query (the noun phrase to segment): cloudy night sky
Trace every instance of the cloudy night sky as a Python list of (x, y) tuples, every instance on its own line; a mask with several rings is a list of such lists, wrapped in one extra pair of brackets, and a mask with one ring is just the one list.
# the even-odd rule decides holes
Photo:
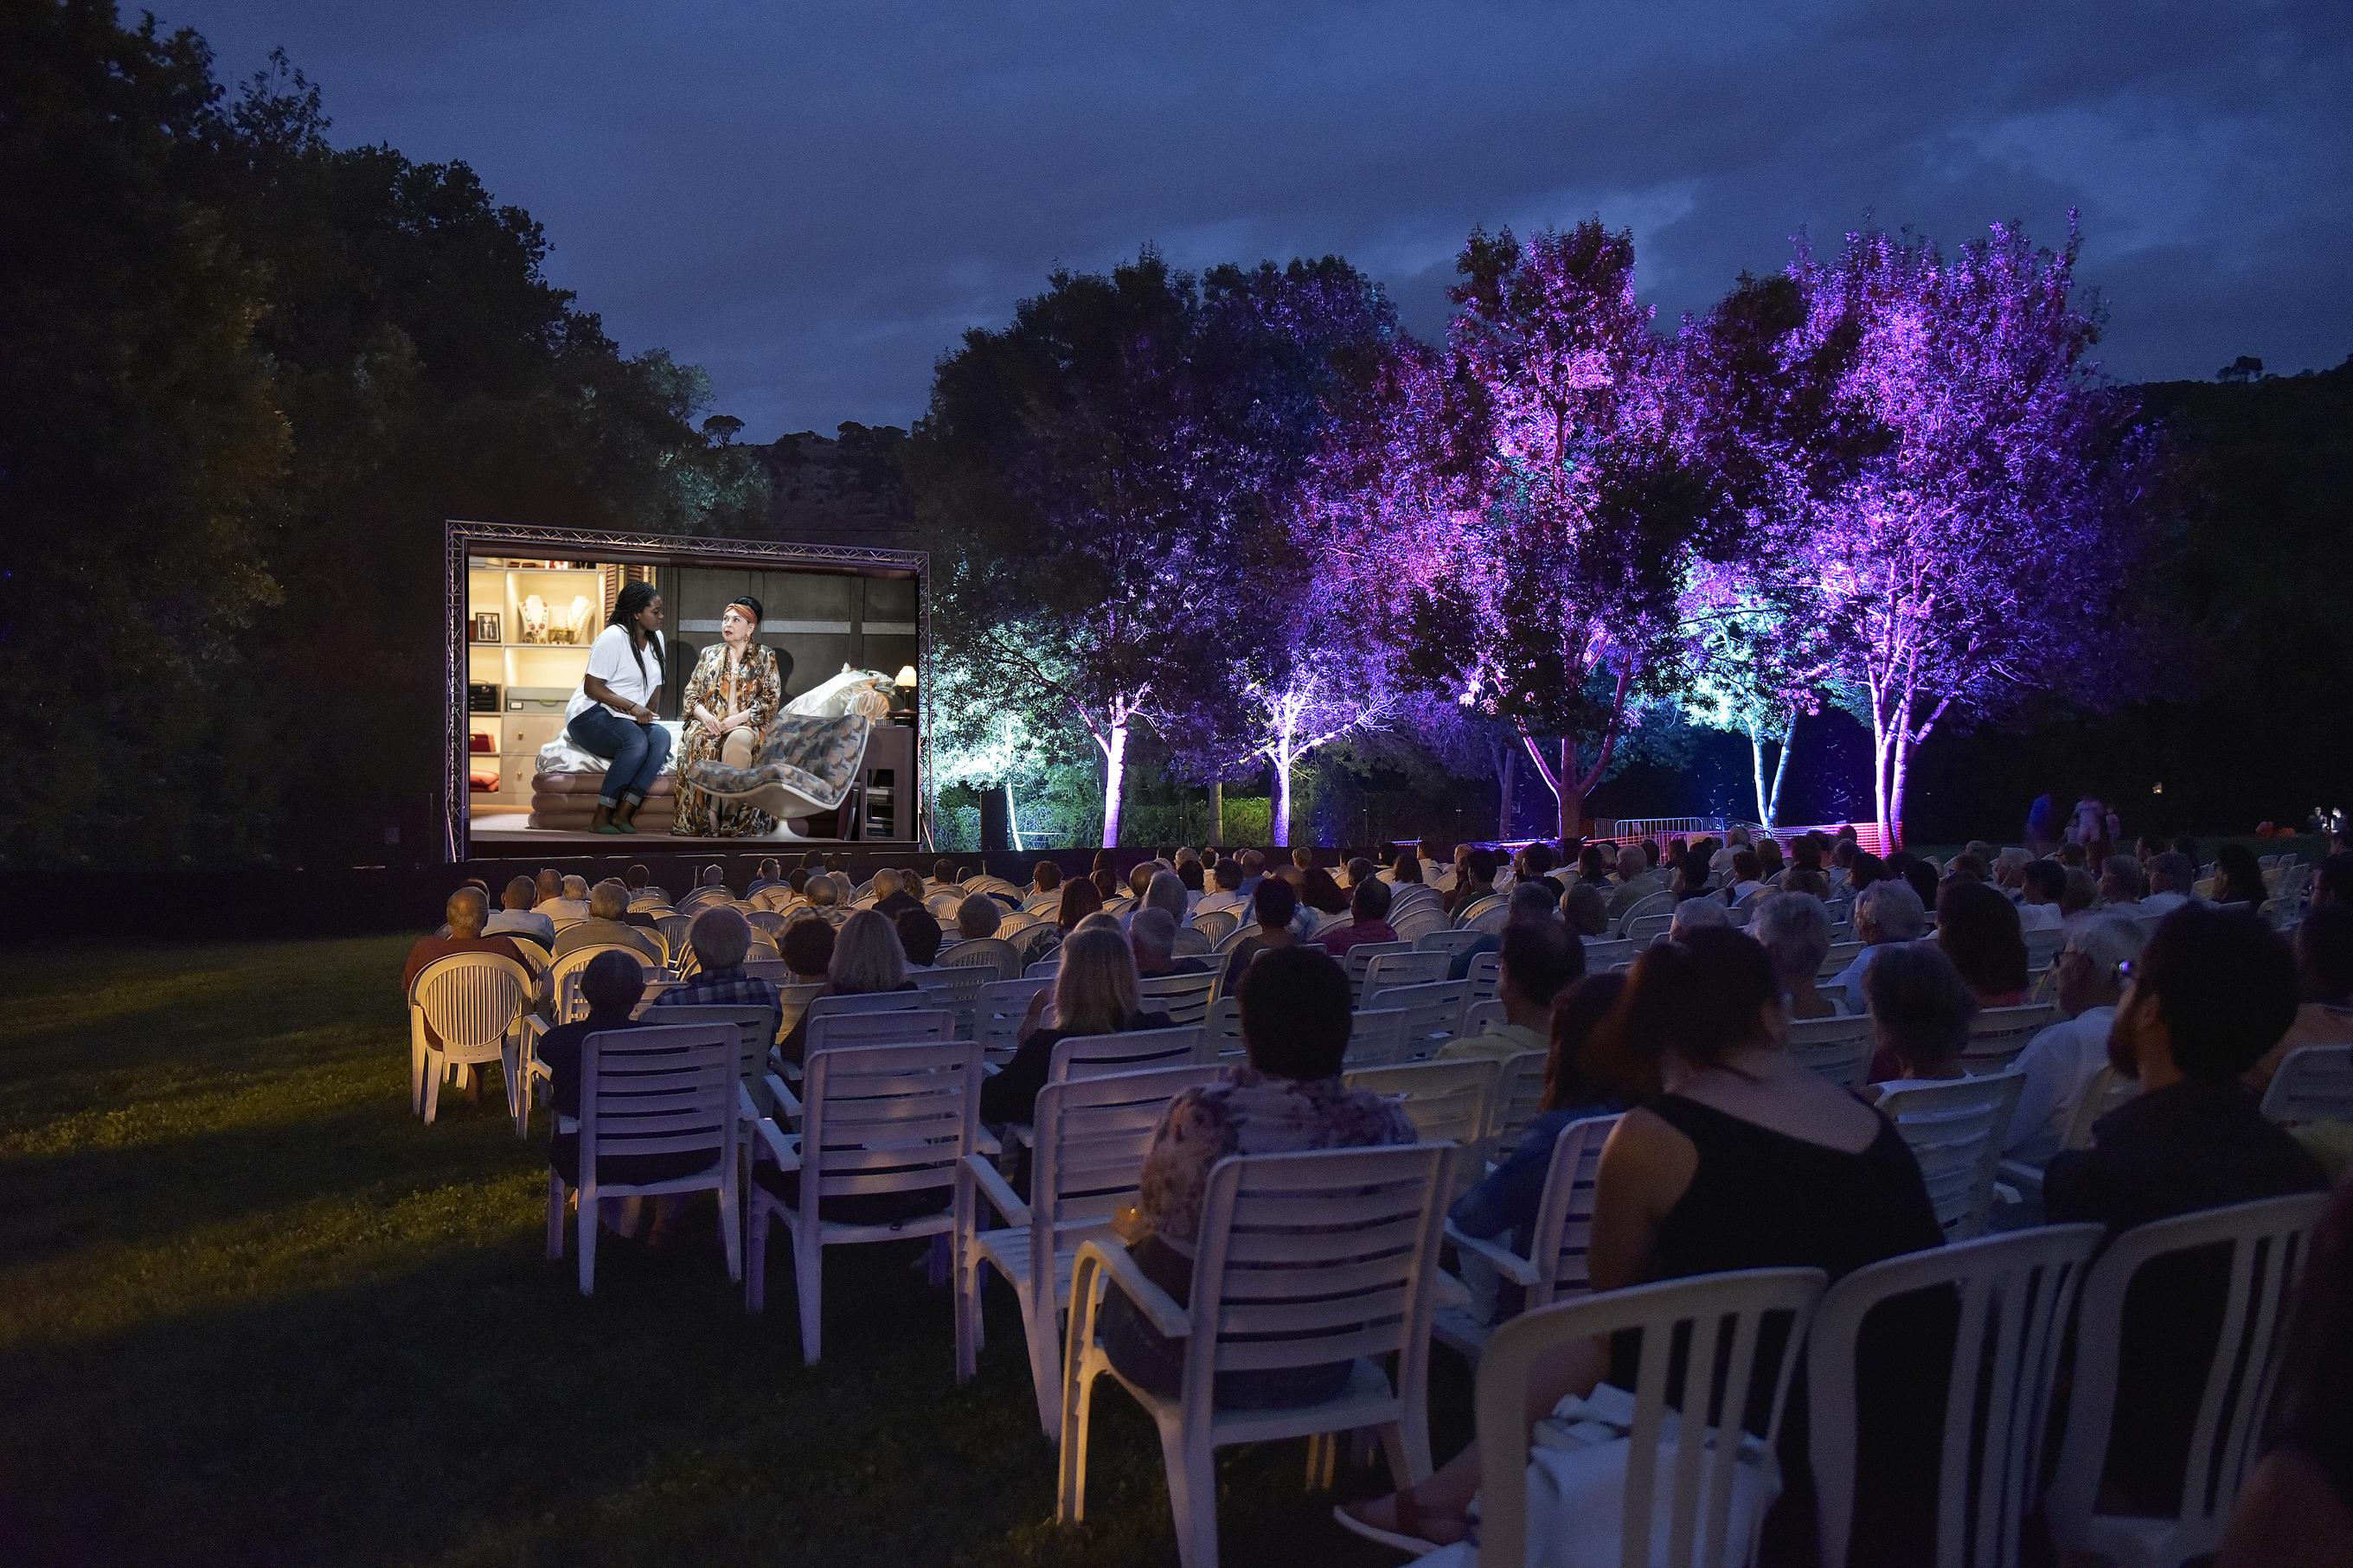
[(1741, 271), (1779, 268), (1800, 228), (1825, 247), (1867, 219), (1957, 243), (2003, 218), (2055, 245), (2072, 205), (2082, 211), (2084, 269), (2112, 317), (2102, 361), (2119, 378), (2204, 377), (2242, 353), (2284, 372), (2334, 365), (2353, 352), (2353, 10), (2337, 0), (2276, 4), (1443, 5), (561, 5), (488, 0), (364, 6), (277, 0), (180, 0), (158, 15), (206, 35), (225, 80), (248, 76), (277, 45), (322, 89), (338, 144), (388, 142), (417, 160), (460, 159), (546, 226), (552, 270), (631, 353), (659, 346), (704, 366), (750, 437), (918, 416), (934, 360), (966, 327), (998, 323), (1058, 266), (1101, 269), (1150, 243), (1181, 266), (1338, 252), (1385, 282), (1417, 332), (1440, 329), (1452, 258), (1469, 227), (1566, 226), (1593, 214), (1635, 232), (1644, 289), (1664, 321), (1708, 303)]

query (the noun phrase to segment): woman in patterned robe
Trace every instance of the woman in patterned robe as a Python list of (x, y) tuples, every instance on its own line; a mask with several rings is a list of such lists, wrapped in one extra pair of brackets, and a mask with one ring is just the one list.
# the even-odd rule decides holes
[[(757, 754), (760, 743), (782, 707), (785, 670), (776, 652), (754, 641), (762, 609), (756, 600), (743, 596), (729, 603), (720, 621), (721, 642), (702, 651), (684, 690), (683, 739), (674, 834), (684, 837), (751, 837), (773, 833), (776, 819), (744, 802), (717, 798), (690, 782), (693, 763), (727, 761), (742, 766)], [(733, 757), (727, 756), (729, 736), (743, 731)]]

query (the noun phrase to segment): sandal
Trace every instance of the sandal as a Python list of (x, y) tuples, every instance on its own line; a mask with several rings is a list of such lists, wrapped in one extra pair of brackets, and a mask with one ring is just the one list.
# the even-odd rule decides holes
[(1417, 1557), (1440, 1550), (1445, 1543), (1429, 1537), (1426, 1526), (1434, 1520), (1461, 1521), (1462, 1530), (1454, 1540), (1468, 1539), (1468, 1518), (1451, 1510), (1422, 1507), (1409, 1488), (1390, 1495), (1398, 1527), (1393, 1531), (1373, 1523), (1364, 1511), (1380, 1499), (1335, 1505), (1334, 1521), (1351, 1533)]

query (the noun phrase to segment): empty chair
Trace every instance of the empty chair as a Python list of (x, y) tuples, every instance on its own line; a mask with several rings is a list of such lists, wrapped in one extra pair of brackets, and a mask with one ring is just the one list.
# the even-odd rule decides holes
[(1370, 995), (1367, 1010), (1400, 1009), (1409, 1015), (1406, 1026), (1406, 1054), (1409, 1057), (1426, 1056), (1459, 1033), (1461, 1012), (1469, 993), (1467, 981), (1442, 981), (1383, 989)]
[(1484, 1173), (1488, 1131), (1493, 1120), (1492, 1100), (1501, 1063), (1491, 1058), (1348, 1068), (1343, 1076), (1346, 1087), (1398, 1099), (1423, 1142), (1454, 1143), (1459, 1151), (1450, 1198)]
[(523, 1074), (523, 1020), (532, 998), (532, 975), (522, 963), (496, 952), (457, 952), (431, 962), (418, 972), (409, 989), (412, 1108), (429, 1125), (436, 1120), (440, 1082), (450, 1070), (500, 1062), (510, 1110), (519, 1137), (526, 1134), (529, 1098)]
[(1792, 1020), (1787, 1047), (1792, 1058), (1844, 1088), (1857, 1090), (1865, 1084), (1874, 1045), (1871, 1020), (1866, 1014)]
[[(1341, 962), (1350, 983), (1352, 995), (1360, 1004), (1366, 994), (1366, 982), (1367, 973), (1375, 958), (1394, 953), (1411, 953), (1414, 950), (1412, 942), (1401, 941), (1389, 942), (1365, 942), (1355, 944), (1343, 955)], [(1445, 972), (1442, 963), (1436, 978), (1443, 978)]]
[[(1187, 1064), (1050, 1082), (1037, 1096), (1029, 1199), (1022, 1201), (985, 1155), (966, 1157), (980, 1201), (962, 1249), (957, 1310), (965, 1321), (959, 1346), (976, 1354), (981, 1342), (980, 1289), (984, 1268), (995, 1268), (1013, 1286), (1018, 1302), (1040, 1424), (1049, 1438), (1058, 1436), (1062, 1388), (1063, 1325), (1072, 1264), (1081, 1242), (1107, 1237), (1115, 1214), (1137, 1196), (1144, 1156), (1172, 1097), (1187, 1088), (1217, 1080), (1218, 1068)], [(958, 1381), (969, 1381), (976, 1367), (968, 1356), (958, 1363)], [(997, 1224), (983, 1224), (983, 1210), (994, 1211)]]
[[(2061, 1551), (2096, 1553), (2122, 1568), (2171, 1568), (2215, 1550), (2244, 1476), (2256, 1457), (2290, 1298), (2328, 1198), (2323, 1193), (2262, 1200), (2158, 1221), (2122, 1232), (2094, 1265), (2083, 1288), (2066, 1426), (2048, 1498), (2051, 1534)], [(2102, 1479), (2110, 1457), (2127, 1296), (2134, 1279), (2153, 1263), (2174, 1265), (2173, 1286), (2190, 1254), (2201, 1254), (2223, 1283), (2218, 1339), (2190, 1369), (2201, 1385), (2176, 1510), (2168, 1518), (2098, 1512)]]
[[(1426, 1390), (1430, 1317), (1450, 1147), (1419, 1144), (1226, 1158), (1211, 1171), (1203, 1198), (1189, 1301), (1178, 1301), (1151, 1281), (1124, 1248), (1085, 1242), (1074, 1264), (1060, 1435), (1059, 1520), (1083, 1518), (1090, 1420), (1096, 1381), (1108, 1374), (1142, 1404), (1158, 1428), (1183, 1568), (1213, 1568), (1217, 1561), (1215, 1447), (1377, 1428), (1393, 1474), (1410, 1485), (1430, 1471)], [(1183, 1344), (1180, 1394), (1166, 1398), (1134, 1384), (1110, 1363), (1098, 1327), (1107, 1291), (1116, 1289), (1163, 1338)], [(1212, 1395), (1219, 1373), (1308, 1376), (1329, 1366), (1343, 1379), (1335, 1394), (1298, 1407), (1221, 1409)], [(1329, 1452), (1310, 1448), (1311, 1477)]]
[(1982, 1077), (1890, 1087), (1878, 1102), (1916, 1157), (1939, 1225), (1949, 1240), (1966, 1239), (1982, 1234), (1989, 1217), (2000, 1150), (2024, 1079), (2013, 1071)]
[(1476, 945), (1485, 933), (1474, 930), (1448, 928), (1425, 933), (1411, 939), (1414, 949), (1420, 952), (1433, 952), (1446, 954), (1449, 959)]
[[(2040, 1503), (2042, 1448), (2063, 1344), (2086, 1265), (2104, 1235), (2097, 1226), (2064, 1226), (1971, 1240), (1864, 1266), (1831, 1287), (1814, 1318), (1808, 1346), (1810, 1450), (1823, 1563), (1843, 1568), (1855, 1533), (1856, 1504), (1877, 1505), (1877, 1528), (1864, 1532), (1864, 1562), (1889, 1562), (1888, 1527), (1918, 1529), (1920, 1542), (1935, 1542), (1935, 1568), (2012, 1568), (2020, 1562), (2021, 1527)], [(1928, 1454), (1866, 1452), (1856, 1396), (1883, 1369), (1859, 1363), (1858, 1349), (1873, 1313), (1899, 1300), (1932, 1308), (1931, 1292), (1957, 1306), (1934, 1471), (1921, 1476), (1904, 1472)], [(1932, 1494), (1934, 1517), (1909, 1517)], [(1915, 1493), (1911, 1487), (1933, 1481), (1933, 1494)], [(1859, 1471), (1876, 1484), (1859, 1485)]]
[(1409, 1032), (1414, 1017), (1406, 1008), (1386, 1007), (1360, 1010), (1352, 1014), (1351, 1031), (1345, 1060), (1349, 1068), (1392, 1065), (1408, 1060), (1411, 1043)]
[(2290, 1051), (2281, 1061), (2262, 1100), (2262, 1112), (2271, 1121), (2287, 1125), (2320, 1121), (2353, 1121), (2353, 1044), (2306, 1046)]
[(1499, 992), (1502, 958), (1498, 951), (1480, 953), (1473, 956), (1465, 976), (1470, 987), (1469, 999), (1472, 1005), (1496, 1000)]
[(1418, 943), (1432, 936), (1451, 933), (1451, 928), (1441, 906), (1433, 899), (1424, 899), (1393, 910), (1388, 922), (1401, 940)]
[[(1775, 1447), (1797, 1355), (1759, 1356), (1760, 1339), (1793, 1345), (1805, 1331), (1825, 1284), (1820, 1269), (1777, 1268), (1710, 1274), (1604, 1293), (1527, 1313), (1496, 1330), (1480, 1363), (1474, 1399), (1480, 1460), (1480, 1562), (1498, 1565), (1526, 1562), (1526, 1542), (1580, 1535), (1588, 1560), (1708, 1568), (1750, 1562), (1767, 1504), (1780, 1485)], [(1578, 1405), (1579, 1420), (1548, 1420), (1544, 1446), (1532, 1450), (1525, 1404), (1537, 1361), (1576, 1342), (1615, 1334), (1636, 1335), (1640, 1369), (1631, 1393), (1604, 1383)], [(1705, 1384), (1691, 1384), (1694, 1367), (1723, 1377), (1726, 1388), (1766, 1389), (1761, 1437), (1742, 1429), (1754, 1398), (1709, 1399)], [(1575, 1449), (1625, 1439), (1623, 1467), (1584, 1464)], [(1547, 1470), (1546, 1513), (1531, 1519), (1528, 1469)]]
[(671, 1195), (706, 1190), (717, 1193), (720, 1230), (731, 1279), (742, 1277), (738, 1163), (739, 1029), (730, 1023), (706, 1023), (612, 1030), (593, 1034), (582, 1044), (580, 1115), (576, 1131), (558, 1130), (551, 1150), (546, 1247), (551, 1260), (562, 1258), (566, 1194), (577, 1192), (577, 1284), (583, 1296), (593, 1293), (599, 1202), (607, 1197)]
[(954, 966), (944, 964), (930, 970), (910, 970), (909, 976), (927, 998), (929, 1005), (952, 1012), (957, 1016), (959, 1035), (970, 1036), (972, 1016), (985, 988), (992, 983), (993, 968), (983, 966)]
[(2056, 1008), (2046, 1004), (2032, 1004), (2018, 1006), (1985, 1008), (1974, 1015), (1968, 1022), (1968, 1043), (1958, 1060), (1963, 1069), (1971, 1074), (1997, 1073), (2006, 1068), (2042, 1029), (2059, 1020)]
[(1377, 953), (1367, 961), (1361, 984), (1355, 992), (1360, 1005), (1369, 1005), (1369, 998), (1381, 990), (1448, 980), (1451, 961), (1443, 953), (1400, 949)]
[(1204, 1021), (1219, 975), (1214, 971), (1197, 974), (1168, 974), (1140, 979), (1137, 987), (1140, 1011), (1166, 1013), (1174, 1026), (1198, 1025)]
[[(980, 1049), (970, 1041), (839, 1047), (811, 1052), (802, 1097), (786, 1107), (798, 1116), (800, 1132), (787, 1135), (773, 1119), (755, 1123), (759, 1143), (750, 1198), (749, 1267), (745, 1271), (747, 1308), (756, 1313), (765, 1307), (765, 1241), (771, 1216), (783, 1219), (792, 1243), (804, 1361), (813, 1364), (821, 1355), (822, 1248), (930, 1236), (970, 1234), (973, 1173), (965, 1158), (976, 1151)], [(970, 1347), (958, 1344), (956, 1364), (968, 1365)]]
[[(1571, 1121), (1556, 1137), (1525, 1254), (1514, 1249), (1508, 1236), (1491, 1237), (1470, 1237), (1449, 1221), (1445, 1234), (1461, 1253), (1479, 1257), (1525, 1292), (1525, 1310), (1535, 1310), (1589, 1290), (1587, 1257), (1598, 1167), (1602, 1148), (1620, 1118), (1611, 1113)], [(1475, 1360), (1492, 1331), (1488, 1324), (1460, 1310), (1440, 1311), (1439, 1336)]]

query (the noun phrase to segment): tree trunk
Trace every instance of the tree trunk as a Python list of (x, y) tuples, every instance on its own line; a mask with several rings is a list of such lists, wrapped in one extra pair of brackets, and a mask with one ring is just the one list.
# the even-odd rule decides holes
[[(1584, 826), (1582, 805), (1587, 781), (1579, 774), (1574, 740), (1565, 735), (1560, 742), (1560, 758), (1556, 788), (1558, 804), (1558, 837), (1564, 845), (1582, 837)], [(1601, 765), (1607, 765), (1606, 752)]]
[(1128, 725), (1124, 721), (1108, 726), (1108, 742), (1104, 745), (1105, 760), (1104, 803), (1102, 847), (1117, 847), (1125, 767), (1125, 752), (1128, 738)]
[(1017, 853), (1024, 853), (1026, 847), (1023, 844), (1018, 816), (1018, 805), (1014, 784), (1008, 777), (1004, 785), (1007, 824), (1012, 849)]
[(1765, 743), (1763, 731), (1753, 717), (1744, 721), (1751, 743), (1752, 754), (1752, 782), (1760, 826), (1772, 826), (1773, 816), (1765, 780)]
[(1222, 847), (1224, 844), (1223, 816), (1223, 785), (1220, 780), (1213, 782), (1209, 788), (1209, 826), (1207, 842), (1209, 846)]
[(1290, 843), (1290, 826), (1293, 805), (1293, 771), (1287, 761), (1279, 755), (1274, 764), (1275, 781), (1275, 800), (1270, 827), (1271, 844), (1277, 847), (1288, 847)]
[(1499, 788), (1497, 837), (1499, 841), (1509, 839), (1513, 823), (1516, 755), (1513, 751), (1505, 751), (1499, 773)]
[(1882, 853), (1887, 852), (1891, 847), (1889, 837), (1892, 831), (1889, 805), (1889, 774), (1891, 738), (1883, 704), (1878, 694), (1874, 691), (1873, 701), (1874, 815), (1882, 837)]
[(1911, 704), (1908, 697), (1899, 710), (1899, 722), (1895, 732), (1887, 824), (1883, 831), (1889, 835), (1885, 839), (1883, 853), (1893, 853), (1903, 847), (1903, 811), (1910, 759), (1914, 745), (1911, 731)]
[(1778, 826), (1779, 805), (1788, 765), (1794, 743), (1794, 736), (1797, 716), (1793, 710), (1782, 731), (1780, 751), (1774, 773), (1770, 795), (1762, 821), (1763, 826), (1769, 828)]

